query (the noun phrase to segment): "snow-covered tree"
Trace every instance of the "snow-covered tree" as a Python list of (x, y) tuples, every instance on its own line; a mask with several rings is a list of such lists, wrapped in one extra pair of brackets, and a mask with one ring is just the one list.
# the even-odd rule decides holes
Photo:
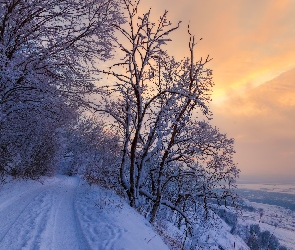
[(93, 90), (96, 69), (95, 64), (100, 59), (104, 60), (111, 57), (113, 30), (113, 24), (118, 24), (122, 22), (117, 1), (103, 0), (36, 0), (0, 0), (0, 98), (1, 118), (17, 109), (21, 109), (26, 102), (37, 102), (44, 98), (43, 93), (49, 93), (53, 96), (65, 96), (77, 104), (81, 103), (83, 95)]
[(236, 226), (232, 232), (233, 233), (239, 235), (245, 242), (249, 247), (252, 250), (252, 249), (263, 250), (287, 249), (284, 245), (281, 245), (279, 241), (273, 232), (267, 231), (269, 230), (263, 231), (261, 230), (260, 225), (256, 224), (246, 225), (241, 224), (237, 224), (237, 228)]
[(71, 120), (76, 116), (74, 111), (68, 107), (63, 105), (57, 105), (58, 100), (54, 99), (50, 102), (47, 98), (46, 104), (40, 103), (38, 107), (34, 108), (29, 106), (25, 109), (20, 110), (16, 110), (9, 115), (0, 125), (0, 139), (3, 155), (1, 151), (0, 156), (2, 159), (1, 165), (1, 170), (16, 177), (33, 178), (37, 178), (45, 174), (52, 173), (55, 168), (56, 156), (60, 148), (60, 128), (65, 126)]
[[(17, 127), (22, 128), (18, 138), (28, 141), (24, 145), (30, 144), (33, 149), (34, 138), (43, 138), (31, 132), (38, 131), (50, 137), (54, 136), (57, 124), (64, 123), (66, 117), (81, 106), (87, 106), (86, 95), (92, 92), (95, 88), (94, 81), (98, 79), (97, 63), (101, 60), (105, 60), (111, 57), (114, 26), (123, 22), (120, 12), (119, 1), (111, 0), (0, 0), (0, 125), (1, 131), (0, 142), (1, 146), (0, 155), (2, 167), (9, 162), (16, 152), (7, 152), (18, 143), (12, 138), (17, 138), (18, 129), (13, 132), (11, 128)], [(51, 131), (49, 136), (49, 130), (43, 129), (44, 123)]]
[(157, 24), (150, 21), (151, 10), (137, 18), (139, 1), (124, 0), (128, 26), (115, 26), (125, 40), (117, 43), (123, 54), (122, 60), (104, 73), (116, 77), (116, 83), (112, 85), (101, 87), (102, 101), (97, 107), (97, 111), (108, 115), (114, 119), (114, 124), (121, 138), (122, 152), (120, 168), (120, 175), (122, 184), (129, 198), (131, 206), (139, 208), (148, 204), (147, 208), (151, 223), (155, 221), (156, 216), (160, 209), (166, 207), (177, 214), (177, 218), (187, 226), (193, 235), (192, 225), (197, 221), (200, 210), (204, 211), (204, 215), (210, 215), (209, 208), (210, 201), (214, 200), (218, 202), (232, 202), (235, 198), (234, 190), (239, 171), (232, 159), (233, 153), (233, 139), (229, 139), (209, 124), (211, 113), (208, 106), (213, 85), (212, 78), (212, 71), (206, 66), (210, 61), (209, 57), (195, 61), (194, 53), (195, 39), (190, 33), (189, 50), (191, 55), (180, 62), (167, 54), (163, 47), (169, 40), (169, 34), (178, 28), (179, 24), (174, 27), (167, 19), (167, 11), (162, 15)]
[(65, 143), (66, 146), (64, 151), (68, 164), (65, 164), (63, 171), (68, 174), (78, 173), (83, 176), (91, 184), (96, 184), (111, 189), (120, 190), (120, 183), (118, 171), (117, 171), (120, 152), (118, 141), (118, 136), (114, 135), (111, 130), (107, 128), (105, 123), (92, 117), (80, 116), (76, 122), (72, 123), (70, 127), (67, 130), (66, 142)]

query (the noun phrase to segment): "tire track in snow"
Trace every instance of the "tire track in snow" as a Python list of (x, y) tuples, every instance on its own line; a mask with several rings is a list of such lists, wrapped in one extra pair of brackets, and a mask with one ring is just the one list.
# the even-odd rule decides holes
[(17, 199), (13, 198), (3, 206), (0, 207), (0, 220), (1, 224), (0, 231), (0, 249), (42, 249), (47, 250), (52, 249), (56, 250), (61, 249), (63, 250), (68, 249), (74, 250), (79, 249), (83, 250), (90, 249), (86, 241), (77, 218), (74, 204), (75, 200), (76, 191), (79, 181), (77, 178), (60, 176), (54, 185), (47, 185), (39, 189), (30, 190), (29, 192), (24, 192), (21, 197)]
[[(34, 195), (32, 196), (39, 194), (45, 187), (46, 186), (51, 186), (55, 185), (57, 181), (60, 181), (56, 178), (52, 178), (54, 179), (50, 179), (50, 182), (46, 181), (42, 184), (41, 182), (34, 182), (34, 184), (36, 185), (31, 186), (27, 184), (32, 182), (34, 181), (27, 181), (28, 183), (27, 183), (23, 181), (22, 183), (18, 183), (16, 184), (21, 184), (20, 189), (17, 189), (17, 193), (16, 190), (15, 189), (11, 190), (7, 190), (3, 193), (1, 193), (0, 198), (1, 201), (0, 206), (0, 211), (1, 211), (7, 207), (11, 206), (14, 202), (19, 202), (27, 198), (23, 198)], [(11, 183), (7, 183), (10, 184), (10, 189), (11, 189)], [(21, 187), (25, 185), (25, 188)]]
[(3, 238), (7, 235), (9, 231), (14, 225), (21, 216), (24, 211), (30, 204), (42, 191), (43, 190), (34, 190), (34, 192), (28, 193), (24, 193), (20, 198), (16, 199), (12, 199), (5, 204), (5, 205), (1, 207), (0, 214), (1, 227), (0, 228), (0, 242), (2, 242)]
[[(25, 204), (18, 213), (15, 218), (11, 221), (11, 217), (8, 216), (6, 222), (6, 232), (2, 236), (0, 243), (0, 249), (38, 249), (38, 241), (39, 235), (43, 230), (45, 226), (47, 215), (50, 208), (51, 203), (48, 202), (48, 195), (47, 191), (41, 191), (30, 200), (31, 196), (26, 200)], [(13, 215), (17, 210), (12, 209), (9, 215)], [(2, 211), (4, 217), (7, 210), (12, 206), (8, 206), (5, 211)], [(18, 206), (14, 203), (13, 205)]]
[(76, 190), (79, 183), (79, 179), (72, 177), (68, 177), (63, 184), (59, 189), (60, 194), (58, 204), (55, 210), (53, 229), (55, 232), (53, 235), (53, 249), (79, 249), (84, 250), (90, 249), (88, 244), (83, 233), (79, 222), (76, 214), (75, 207)]

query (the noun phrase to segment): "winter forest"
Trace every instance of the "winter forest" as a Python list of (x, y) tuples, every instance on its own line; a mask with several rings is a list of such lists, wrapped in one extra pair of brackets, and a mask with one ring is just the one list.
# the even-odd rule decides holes
[[(168, 10), (155, 20), (151, 16), (152, 8), (145, 11), (137, 0), (0, 0), (0, 174), (2, 186), (13, 180), (39, 181), (59, 175), (74, 176), (89, 184), (91, 188), (97, 186), (106, 192), (114, 194), (138, 212), (161, 238), (169, 249), (285, 249), (270, 231), (260, 229), (259, 222), (251, 225), (240, 225), (237, 218), (247, 206), (238, 198), (236, 183), (240, 171), (233, 159), (235, 141), (210, 123), (213, 116), (210, 105), (214, 74), (210, 68), (211, 57), (199, 58), (195, 50), (201, 40), (193, 35), (187, 23), (170, 23)], [(173, 42), (169, 36), (179, 29), (187, 29), (187, 44), (183, 44), (183, 50), (187, 50), (189, 56), (180, 61), (176, 60), (171, 51), (167, 51), (165, 45)], [(222, 231), (227, 227), (231, 247), (225, 247), (205, 233)]]

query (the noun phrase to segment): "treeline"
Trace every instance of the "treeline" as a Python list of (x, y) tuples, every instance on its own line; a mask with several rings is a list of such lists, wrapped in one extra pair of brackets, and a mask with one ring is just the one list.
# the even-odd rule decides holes
[(95, 64), (98, 60), (105, 60), (111, 58), (111, 51), (113, 47), (114, 24), (121, 24), (123, 20), (118, 1), (42, 0), (6, 0), (0, 2), (0, 143), (0, 171), (2, 175), (9, 174), (16, 177), (35, 178), (52, 173), (55, 169), (61, 156), (64, 133), (83, 110), (88, 107), (87, 96), (93, 92), (95, 88), (94, 81), (98, 79), (98, 70)]

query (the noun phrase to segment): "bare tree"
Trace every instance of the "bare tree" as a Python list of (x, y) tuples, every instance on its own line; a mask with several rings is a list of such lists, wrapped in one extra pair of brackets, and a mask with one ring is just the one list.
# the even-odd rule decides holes
[(102, 100), (95, 110), (113, 117), (115, 125), (121, 137), (122, 153), (120, 168), (120, 175), (122, 184), (129, 198), (131, 206), (139, 208), (143, 206), (148, 210), (150, 221), (154, 222), (160, 208), (165, 207), (177, 213), (178, 221), (184, 221), (188, 228), (189, 234), (193, 234), (193, 225), (198, 219), (198, 210), (203, 208), (206, 216), (210, 215), (209, 206), (212, 200), (219, 202), (232, 202), (235, 198), (235, 180), (238, 176), (239, 171), (232, 159), (233, 151), (233, 139), (229, 139), (215, 128), (209, 125), (211, 114), (208, 105), (211, 100), (212, 83), (212, 71), (207, 66), (211, 59), (209, 57), (195, 61), (194, 53), (195, 39), (190, 33), (189, 48), (190, 56), (179, 62), (167, 54), (163, 47), (169, 40), (169, 34), (178, 28), (180, 24), (173, 26), (167, 19), (167, 11), (160, 17), (157, 24), (150, 21), (151, 10), (137, 18), (139, 1), (124, 0), (128, 26), (115, 26), (125, 38), (125, 42), (118, 42), (118, 46), (124, 54), (119, 63), (115, 64), (105, 73), (116, 78), (116, 83), (112, 85), (101, 87)]

